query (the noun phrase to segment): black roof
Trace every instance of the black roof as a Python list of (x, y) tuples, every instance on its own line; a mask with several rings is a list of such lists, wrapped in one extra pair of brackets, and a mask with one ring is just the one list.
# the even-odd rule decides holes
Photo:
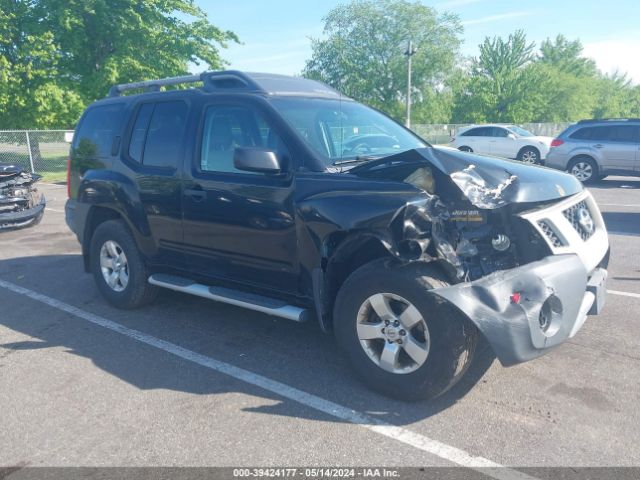
[(252, 93), (273, 96), (297, 96), (321, 98), (345, 98), (339, 92), (323, 83), (305, 78), (265, 73), (253, 73), (230, 70), (231, 71), (206, 72), (198, 75), (194, 75), (136, 82), (127, 84), (115, 85), (109, 91), (109, 97), (119, 97), (123, 91), (134, 90), (159, 91), (162, 86), (190, 83), (202, 83), (200, 90), (207, 92)]

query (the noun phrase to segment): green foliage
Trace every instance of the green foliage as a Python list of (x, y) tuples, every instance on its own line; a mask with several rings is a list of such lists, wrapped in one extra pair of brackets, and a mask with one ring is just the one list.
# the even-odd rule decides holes
[(204, 12), (196, 7), (193, 0), (0, 0), (0, 128), (64, 128), (73, 126), (86, 104), (105, 96), (111, 84), (185, 74), (190, 63), (204, 64), (209, 68), (219, 69), (224, 63), (219, 54), (219, 48), (238, 38), (231, 32), (223, 31), (210, 24)]
[(584, 57), (582, 43), (560, 35), (542, 42), (538, 52), (534, 43), (528, 42), (524, 31), (516, 31), (505, 39), (500, 37), (486, 38), (479, 47), (479, 56), (464, 62), (459, 55), (461, 27), (457, 17), (449, 14), (440, 15), (432, 8), (405, 0), (354, 0), (330, 11), (324, 22), (325, 39), (313, 39), (311, 57), (307, 62), (303, 75), (326, 82), (353, 98), (383, 110), (397, 119), (404, 120), (407, 79), (407, 60), (404, 54), (409, 38), (419, 47), (413, 59), (413, 123), (507, 122), (511, 123), (572, 121), (597, 117), (640, 116), (640, 86), (634, 88), (624, 75), (605, 76), (599, 72), (594, 61)]
[(302, 75), (326, 82), (353, 98), (383, 110), (398, 119), (403, 118), (407, 84), (407, 59), (404, 54), (410, 39), (418, 50), (413, 57), (413, 85), (412, 98), (416, 104), (416, 112), (424, 117), (427, 103), (434, 105), (441, 101), (437, 89), (443, 85), (454, 68), (461, 43), (459, 36), (462, 30), (458, 17), (450, 14), (437, 15), (435, 10), (420, 3), (403, 0), (356, 0), (351, 3), (333, 8), (324, 20), (324, 32), (327, 39), (314, 39), (312, 43), (312, 56), (306, 66)]
[(456, 122), (484, 122), (491, 121), (520, 123), (530, 116), (536, 105), (535, 87), (541, 80), (540, 70), (531, 67), (534, 60), (534, 44), (528, 44), (524, 32), (518, 31), (508, 37), (506, 41), (499, 37), (486, 38), (480, 46), (480, 56), (472, 60), (470, 78), (458, 96), (454, 110), (454, 117)]
[(637, 88), (633, 88), (625, 75), (606, 76), (599, 73), (593, 60), (582, 57), (582, 46), (579, 40), (571, 41), (559, 34), (554, 41), (547, 39), (542, 43), (539, 57), (534, 54), (535, 45), (527, 42), (524, 32), (517, 31), (505, 40), (500, 38), (486, 39), (480, 46), (480, 55), (472, 60), (469, 76), (455, 96), (455, 105), (452, 110), (452, 121), (458, 123), (475, 122), (507, 122), (511, 123), (575, 121), (586, 118), (640, 116)]
[(592, 78), (598, 75), (598, 71), (595, 62), (591, 59), (586, 58), (582, 56), (583, 48), (580, 40), (569, 41), (562, 35), (558, 35), (554, 41), (547, 39), (541, 43), (540, 52), (540, 61), (542, 64), (554, 67), (560, 72), (580, 78)]

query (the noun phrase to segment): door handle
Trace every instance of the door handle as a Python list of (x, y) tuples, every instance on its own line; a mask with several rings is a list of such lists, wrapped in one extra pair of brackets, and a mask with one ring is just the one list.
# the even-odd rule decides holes
[(596, 148), (600, 149), (604, 147), (604, 145), (602, 144), (596, 144), (592, 146), (595, 148)]
[(184, 195), (187, 196), (191, 197), (195, 202), (201, 202), (205, 200), (206, 198), (206, 191), (197, 189), (185, 189), (184, 191)]

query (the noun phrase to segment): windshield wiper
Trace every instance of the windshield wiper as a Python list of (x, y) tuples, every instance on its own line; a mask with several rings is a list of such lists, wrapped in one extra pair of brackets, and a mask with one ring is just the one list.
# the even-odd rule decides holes
[(336, 161), (331, 164), (333, 166), (337, 166), (341, 165), (354, 163), (358, 163), (375, 160), (381, 158), (381, 156), (356, 156), (356, 157), (349, 159), (343, 159)]

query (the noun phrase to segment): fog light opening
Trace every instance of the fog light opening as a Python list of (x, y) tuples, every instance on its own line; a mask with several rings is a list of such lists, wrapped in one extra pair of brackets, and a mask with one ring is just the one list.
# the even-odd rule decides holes
[(543, 333), (545, 333), (548, 337), (554, 335), (557, 331), (559, 327), (563, 309), (562, 308), (562, 303), (558, 297), (554, 295), (550, 295), (542, 305), (539, 315), (539, 326)]
[(492, 238), (491, 242), (494, 249), (501, 252), (508, 250), (511, 244), (509, 237), (503, 234), (497, 234)]

